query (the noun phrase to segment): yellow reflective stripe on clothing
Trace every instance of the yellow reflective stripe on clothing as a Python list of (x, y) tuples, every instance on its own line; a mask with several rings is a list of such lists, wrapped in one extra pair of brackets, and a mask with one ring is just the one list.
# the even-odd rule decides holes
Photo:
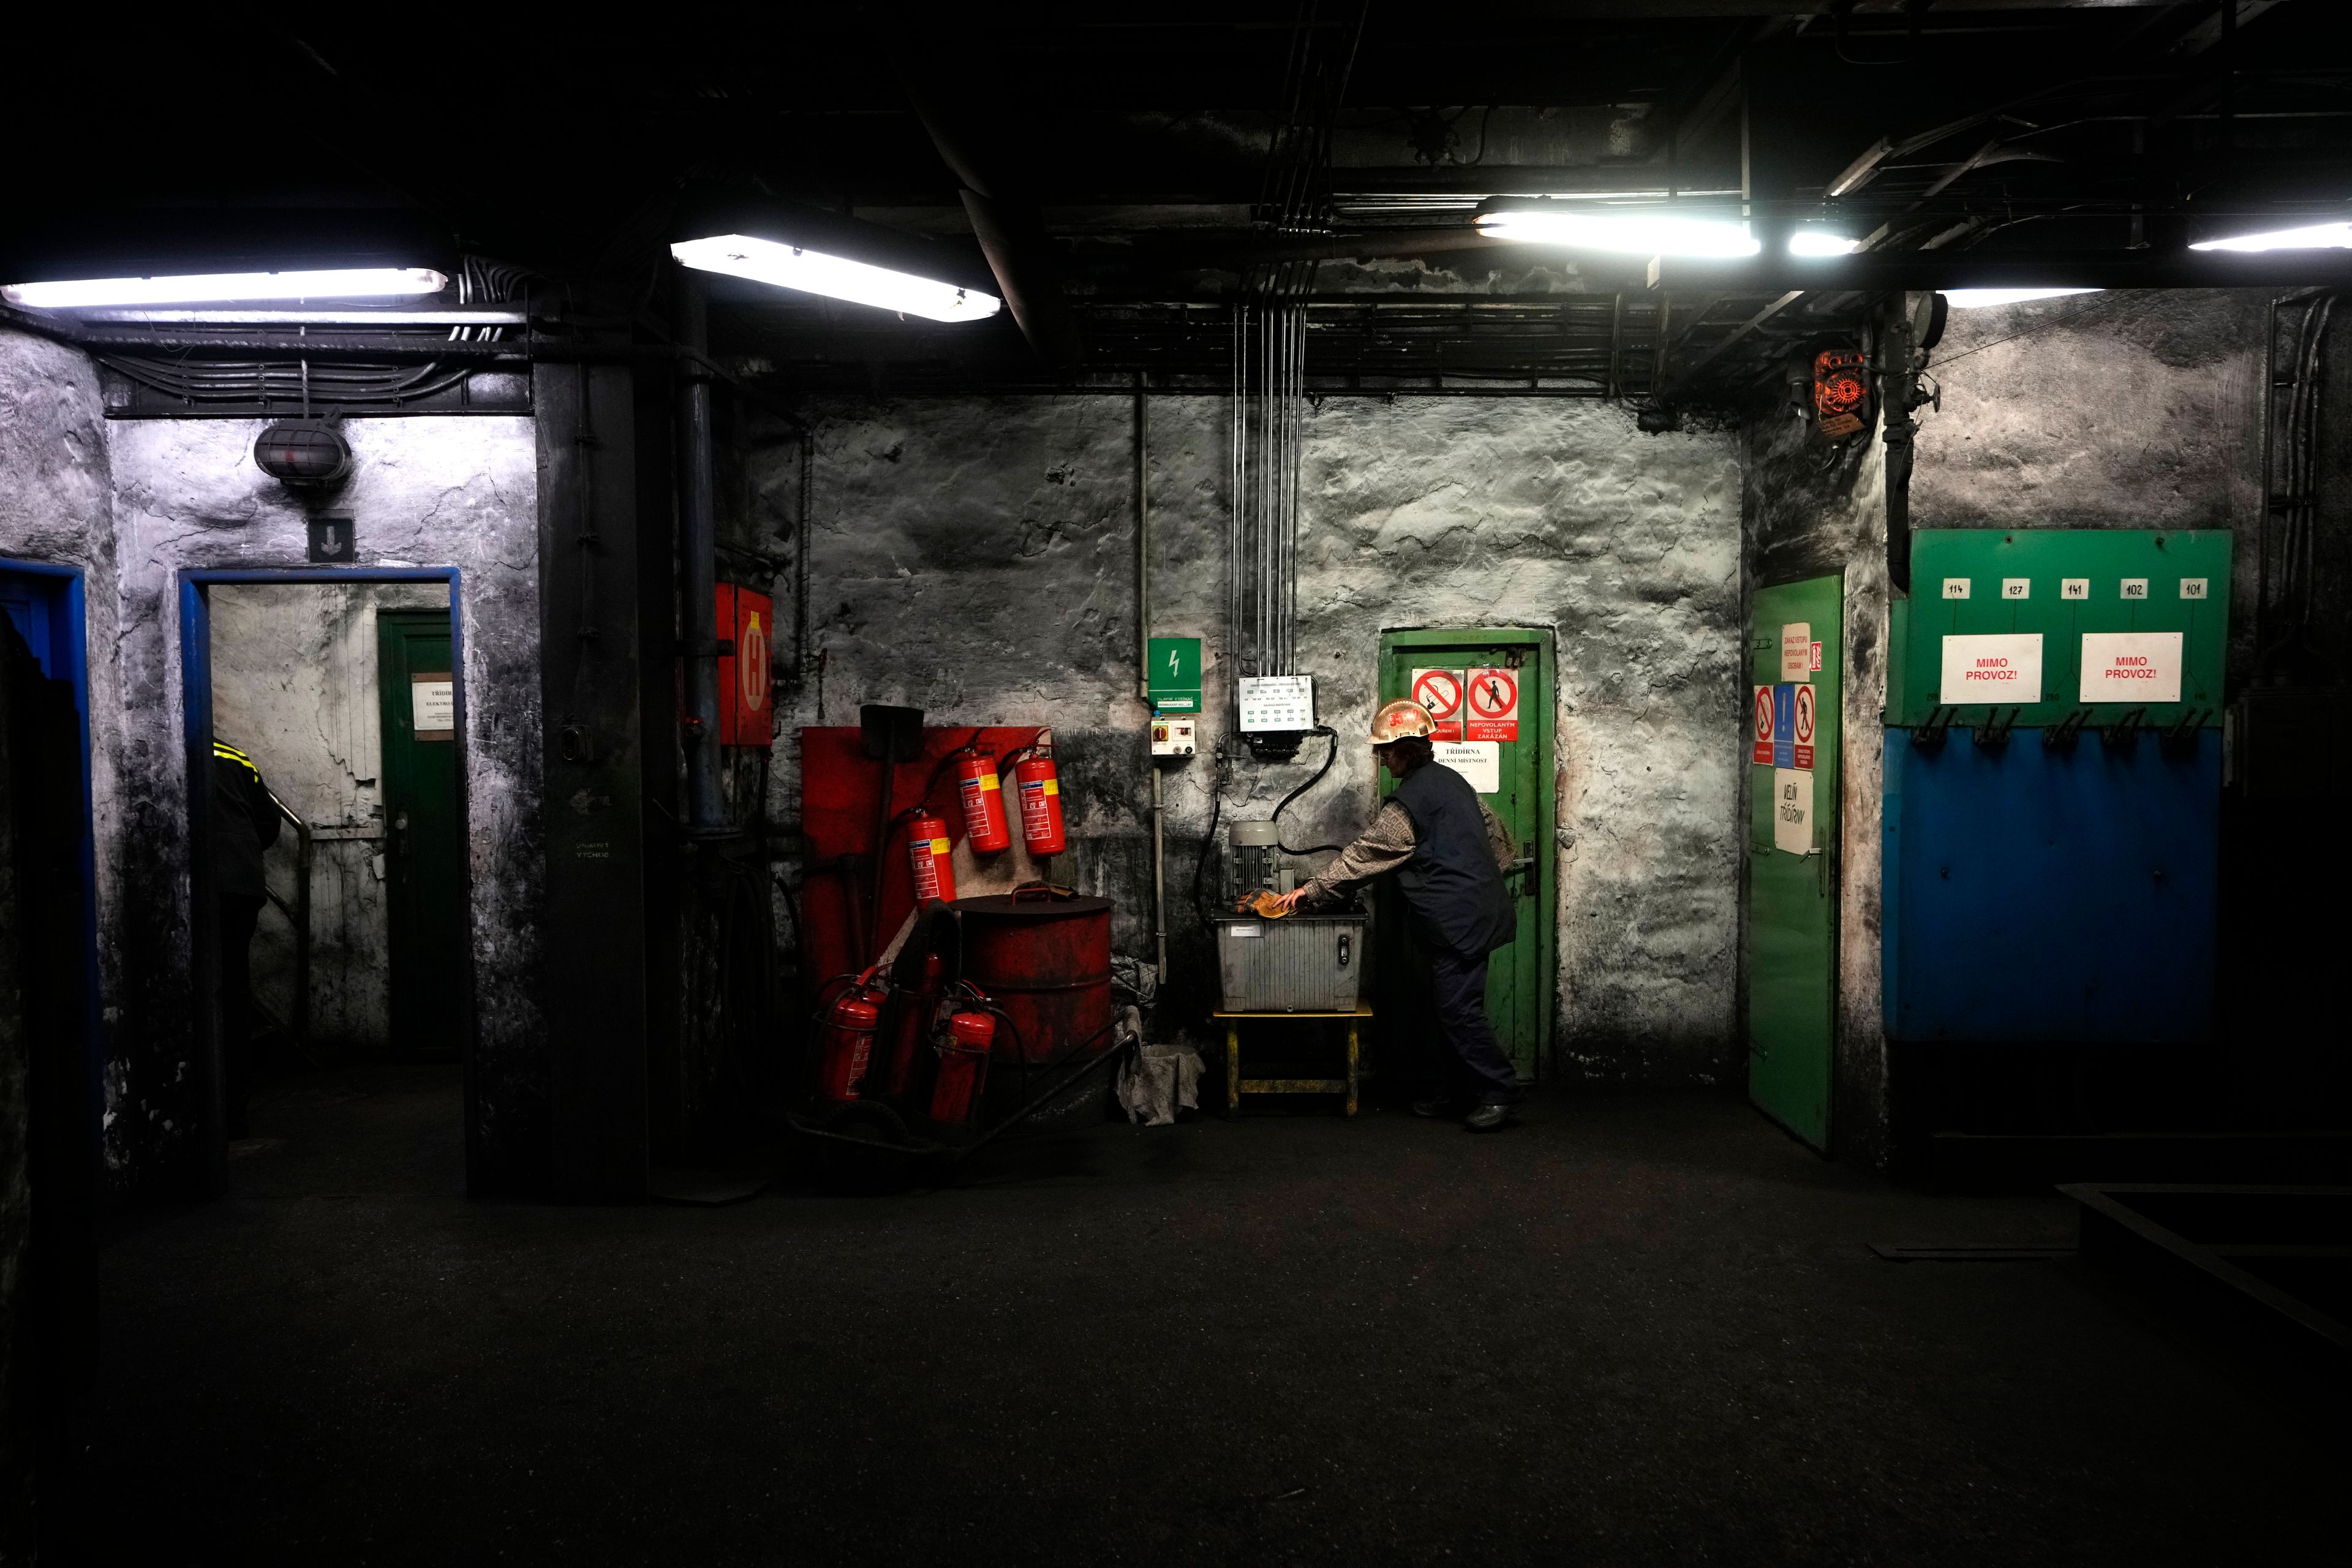
[(244, 767), (255, 776), (257, 780), (260, 777), (257, 766), (243, 753), (223, 742), (215, 742), (213, 750), (216, 759), (232, 761)]

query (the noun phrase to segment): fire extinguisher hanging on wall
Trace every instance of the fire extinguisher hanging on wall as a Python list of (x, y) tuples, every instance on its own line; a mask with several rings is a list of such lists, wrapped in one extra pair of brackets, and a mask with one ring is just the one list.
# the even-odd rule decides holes
[(1021, 804), (1021, 821), (1024, 847), (1032, 856), (1044, 857), (1061, 853), (1067, 847), (1057, 773), (1053, 756), (1051, 730), (1043, 731), (1030, 755), (1016, 765), (1015, 775)]
[(964, 812), (970, 846), (975, 853), (992, 854), (1009, 847), (1011, 838), (996, 759), (979, 752), (966, 752), (958, 759), (959, 791)]
[(914, 895), (919, 905), (933, 900), (954, 900), (956, 894), (951, 865), (948, 826), (939, 818), (926, 814), (918, 816), (909, 825), (908, 844)]

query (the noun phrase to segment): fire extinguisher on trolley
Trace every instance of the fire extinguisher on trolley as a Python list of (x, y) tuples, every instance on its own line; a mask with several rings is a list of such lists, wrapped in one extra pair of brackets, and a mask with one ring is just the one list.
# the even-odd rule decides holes
[(853, 1102), (860, 1098), (860, 1089), (868, 1069), (887, 991), (876, 981), (873, 968), (859, 974), (823, 1013), (814, 1044), (817, 1092), (821, 1098), (837, 1102)]
[(1060, 854), (1067, 847), (1057, 773), (1054, 759), (1051, 729), (1042, 730), (1028, 756), (1015, 766), (1015, 778), (1020, 798), (1022, 831), (1025, 848), (1034, 858)]
[(979, 1114), (997, 1020), (989, 1013), (967, 1007), (953, 1012), (935, 1041), (938, 1060), (928, 1110), (929, 1119), (938, 1126), (969, 1129)]

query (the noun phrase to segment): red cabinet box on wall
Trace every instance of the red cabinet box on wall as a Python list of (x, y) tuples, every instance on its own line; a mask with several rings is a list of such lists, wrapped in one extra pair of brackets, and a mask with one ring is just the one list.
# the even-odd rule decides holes
[(719, 742), (727, 746), (769, 746), (772, 740), (771, 657), (773, 620), (771, 598), (738, 584), (718, 584), (716, 623), (720, 639), (731, 639), (735, 652), (719, 658)]

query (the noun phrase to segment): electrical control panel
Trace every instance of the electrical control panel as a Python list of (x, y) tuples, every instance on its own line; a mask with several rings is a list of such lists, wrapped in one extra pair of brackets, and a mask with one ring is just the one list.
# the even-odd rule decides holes
[(1895, 606), (1886, 722), (1917, 727), (1957, 707), (1960, 724), (1976, 724), (1991, 710), (2020, 729), (2078, 723), (2105, 728), (2137, 708), (2147, 727), (2218, 728), (2221, 723), (2232, 537), (2225, 531), (2037, 530), (1922, 530), (1913, 537), (1911, 597)]
[(1238, 729), (1244, 734), (1296, 733), (1312, 730), (1316, 724), (1313, 678), (1309, 676), (1243, 677), (1238, 683)]
[(1186, 758), (1195, 754), (1197, 747), (1197, 721), (1192, 718), (1161, 714), (1152, 720), (1150, 725), (1150, 752), (1154, 758)]

